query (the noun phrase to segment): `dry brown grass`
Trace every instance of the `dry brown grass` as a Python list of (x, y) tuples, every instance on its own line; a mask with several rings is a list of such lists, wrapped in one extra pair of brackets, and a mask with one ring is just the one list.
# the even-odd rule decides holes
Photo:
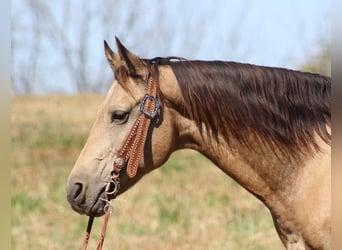
[[(283, 249), (274, 229), (269, 212), (262, 204), (197, 152), (189, 151), (181, 151), (173, 155), (166, 165), (146, 176), (133, 188), (121, 196), (113, 204), (116, 210), (110, 220), (104, 249), (269, 249)], [(103, 97), (94, 95), (63, 96), (63, 95), (37, 97), (26, 96), (12, 98), (12, 131), (11, 129), (14, 167), (12, 173), (12, 249), (80, 249), (87, 218), (73, 212), (66, 201), (65, 186), (68, 175), (85, 141), (99, 105)], [(95, 221), (89, 248), (94, 250), (100, 231), (102, 217)]]

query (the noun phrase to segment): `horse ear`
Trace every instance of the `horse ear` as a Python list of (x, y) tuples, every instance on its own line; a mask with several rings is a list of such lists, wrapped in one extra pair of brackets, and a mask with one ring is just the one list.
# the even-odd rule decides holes
[(123, 63), (122, 62), (119, 55), (113, 52), (111, 48), (109, 46), (105, 40), (104, 42), (104, 47), (105, 55), (109, 64), (113, 71), (114, 72), (116, 72), (119, 67), (122, 66)]
[(121, 59), (123, 60), (126, 67), (130, 75), (141, 76), (144, 78), (148, 73), (148, 71), (146, 63), (141, 59), (137, 56), (135, 55), (126, 48), (123, 45), (120, 40), (116, 37), (115, 37), (119, 54)]

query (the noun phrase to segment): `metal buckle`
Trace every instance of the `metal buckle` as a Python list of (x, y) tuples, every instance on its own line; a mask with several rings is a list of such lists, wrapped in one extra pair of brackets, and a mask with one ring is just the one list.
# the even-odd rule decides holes
[[(155, 97), (148, 94), (145, 94), (144, 98), (142, 100), (140, 107), (140, 112), (144, 114), (147, 118), (152, 119), (156, 116), (160, 107), (160, 103), (158, 98)], [(152, 111), (147, 110), (145, 109), (145, 105), (147, 101), (148, 100), (154, 103), (154, 107)]]

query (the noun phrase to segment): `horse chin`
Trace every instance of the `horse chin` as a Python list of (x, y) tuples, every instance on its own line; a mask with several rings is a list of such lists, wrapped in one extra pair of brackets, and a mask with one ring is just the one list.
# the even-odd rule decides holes
[(105, 209), (104, 211), (105, 205), (106, 205), (104, 192), (105, 188), (102, 188), (97, 197), (94, 203), (86, 213), (86, 215), (90, 216), (97, 217), (101, 216), (105, 214)]
[(105, 202), (101, 200), (97, 200), (96, 202), (89, 210), (86, 214), (88, 216), (99, 217), (105, 214), (104, 208), (105, 206)]

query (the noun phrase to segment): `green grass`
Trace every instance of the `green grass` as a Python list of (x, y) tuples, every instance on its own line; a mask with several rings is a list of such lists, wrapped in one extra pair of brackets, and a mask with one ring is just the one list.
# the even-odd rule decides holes
[[(269, 212), (261, 203), (196, 151), (181, 151), (174, 154), (165, 165), (146, 176), (135, 186), (113, 202), (114, 212), (109, 223), (104, 249), (240, 249), (283, 249), (274, 228)], [(78, 95), (80, 96), (13, 97), (12, 104), (11, 133), (14, 165), (11, 174), (12, 200), (12, 249), (80, 249), (87, 221), (87, 218), (72, 211), (66, 200), (66, 180), (84, 144), (96, 115), (96, 111), (103, 97), (94, 95)], [(101, 230), (103, 218), (95, 219), (89, 249), (94, 249)]]

